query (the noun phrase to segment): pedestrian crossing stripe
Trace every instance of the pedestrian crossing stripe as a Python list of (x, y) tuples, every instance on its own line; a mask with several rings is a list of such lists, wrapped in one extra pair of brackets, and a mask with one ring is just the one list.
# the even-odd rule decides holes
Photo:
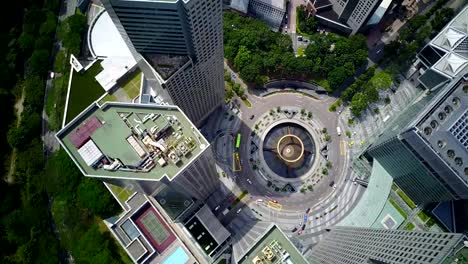
[(270, 201), (268, 203), (268, 207), (274, 209), (278, 211), (281, 211), (282, 207), (282, 205), (281, 204)]

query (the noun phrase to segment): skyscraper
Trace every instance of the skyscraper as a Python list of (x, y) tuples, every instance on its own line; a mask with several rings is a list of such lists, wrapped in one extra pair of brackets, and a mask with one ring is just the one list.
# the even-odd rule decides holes
[(400, 114), (395, 123), (389, 125), (389, 129), (366, 151), (372, 158), (377, 160), (391, 175), (396, 183), (416, 204), (450, 200), (468, 199), (468, 95), (468, 75), (457, 79), (426, 96)]
[(167, 101), (180, 107), (196, 125), (200, 124), (210, 113), (223, 103), (224, 99), (223, 41), (222, 30), (222, 2), (217, 0), (102, 0), (103, 4), (129, 47), (151, 85), (150, 95), (168, 94)]
[(462, 242), (465, 237), (462, 234), (393, 230), (351, 227), (336, 226), (313, 248), (309, 259), (309, 263), (334, 264), (391, 263), (406, 263), (423, 264), (442, 263), (447, 257), (452, 255), (459, 246), (463, 246)]
[(214, 164), (210, 145), (179, 108), (175, 106), (160, 106), (152, 104), (108, 103), (101, 105), (94, 103), (65, 126), (56, 136), (62, 146), (85, 176), (97, 178), (109, 183), (121, 186), (148, 195), (153, 195), (157, 189), (169, 187), (180, 193), (199, 200), (205, 199), (219, 187), (219, 181)]
[[(329, 1), (314, 1), (314, 8), (317, 13), (317, 18), (319, 22), (328, 26), (344, 32), (354, 34), (367, 25), (367, 24), (374, 15), (379, 22), (391, 1), (387, 5), (380, 7), (382, 0), (331, 0)], [(375, 11), (379, 8), (381, 9), (379, 14)]]

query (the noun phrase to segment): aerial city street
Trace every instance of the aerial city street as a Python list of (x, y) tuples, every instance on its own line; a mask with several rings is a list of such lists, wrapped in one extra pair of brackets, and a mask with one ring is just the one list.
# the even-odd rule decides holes
[(56, 263), (261, 264), (468, 263), (468, 2), (461, 0), (59, 0), (26, 1), (19, 0), (4, 19), (3, 42), (4, 88), (0, 88), (0, 98), (4, 113), (2, 151), (4, 165), (0, 191), (1, 210), (0, 223), (1, 263)]

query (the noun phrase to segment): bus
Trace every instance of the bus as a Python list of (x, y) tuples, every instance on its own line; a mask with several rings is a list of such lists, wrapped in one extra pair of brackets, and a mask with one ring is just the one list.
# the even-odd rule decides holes
[(239, 149), (240, 147), (241, 138), (241, 134), (239, 133), (237, 134), (236, 143), (236, 149)]

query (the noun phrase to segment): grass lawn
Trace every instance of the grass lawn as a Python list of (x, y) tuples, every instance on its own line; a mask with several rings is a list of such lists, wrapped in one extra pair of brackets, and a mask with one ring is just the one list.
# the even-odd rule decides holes
[(407, 224), (404, 228), (404, 230), (413, 230), (415, 226), (414, 225), (414, 224), (410, 222), (410, 223)]
[(125, 91), (130, 99), (133, 99), (139, 95), (140, 93), (141, 78), (142, 74), (139, 70), (129, 81), (122, 85), (122, 89), (125, 90)]
[(104, 90), (96, 80), (95, 77), (98, 73), (102, 71), (102, 68), (99, 61), (86, 71), (82, 73), (74, 72), (72, 81), (67, 113), (67, 122), (71, 121), (75, 117), (80, 113), (87, 107), (101, 96), (104, 92)]
[(133, 193), (132, 191), (128, 190), (118, 186), (109, 184), (110, 187), (112, 191), (117, 197), (119, 200), (119, 202), (123, 204)]
[(305, 47), (301, 46), (299, 48), (298, 46), (297, 53), (298, 56), (303, 56), (304, 54)]
[(252, 108), (252, 103), (247, 99), (242, 99), (242, 100), (244, 103), (248, 108)]
[(407, 215), (403, 209), (392, 199), (389, 200), (390, 202), (401, 215), (406, 219), (407, 217)]
[(416, 206), (414, 202), (401, 190), (397, 190), (396, 192), (397, 192), (399, 196), (403, 199), (408, 206), (412, 209), (416, 208)]
[(104, 103), (109, 101), (114, 102), (118, 101), (116, 96), (115, 96), (111, 94), (108, 94), (99, 102), (101, 105), (104, 104)]
[(427, 222), (428, 221), (430, 217), (426, 215), (423, 211), (422, 211), (418, 213), (418, 217), (424, 222)]

